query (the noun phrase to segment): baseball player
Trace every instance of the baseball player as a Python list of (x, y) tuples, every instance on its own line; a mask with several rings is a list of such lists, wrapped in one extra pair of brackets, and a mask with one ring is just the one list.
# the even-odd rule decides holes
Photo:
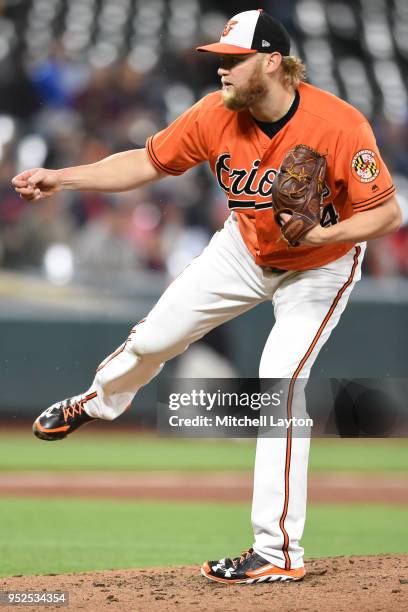
[[(260, 378), (286, 378), (292, 384), (301, 379), (307, 379), (315, 359), (338, 322), (354, 286), (359, 279), (366, 241), (394, 231), (400, 226), (400, 213), (392, 180), (378, 150), (372, 130), (360, 112), (333, 95), (304, 82), (304, 67), (299, 59), (290, 55), (290, 38), (282, 25), (263, 11), (251, 10), (237, 14), (228, 21), (219, 42), (198, 48), (217, 55), (222, 89), (204, 97), (166, 128), (148, 139), (144, 149), (117, 153), (94, 164), (56, 170), (32, 169), (17, 175), (12, 181), (21, 197), (34, 202), (64, 189), (113, 192), (129, 190), (168, 175), (178, 175), (206, 160), (225, 195), (230, 214), (222, 230), (216, 233), (207, 247), (168, 288), (145, 319), (132, 329), (126, 341), (98, 367), (93, 383), (85, 393), (52, 405), (39, 416), (33, 425), (35, 436), (45, 440), (61, 440), (84, 423), (97, 419), (114, 419), (126, 410), (138, 390), (160, 372), (165, 361), (181, 354), (188, 346), (214, 328), (265, 301), (272, 301), (276, 321), (266, 341), (259, 369)], [(294, 437), (290, 426), (284, 438), (258, 438), (255, 465), (252, 517), (254, 545), (238, 557), (205, 562), (200, 570), (206, 578), (223, 583), (247, 583), (281, 580), (301, 580), (305, 574), (301, 541), (305, 520), (309, 439)], [(295, 210), (298, 194), (306, 192), (301, 209)], [(292, 414), (292, 393), (288, 393), (286, 410)]]

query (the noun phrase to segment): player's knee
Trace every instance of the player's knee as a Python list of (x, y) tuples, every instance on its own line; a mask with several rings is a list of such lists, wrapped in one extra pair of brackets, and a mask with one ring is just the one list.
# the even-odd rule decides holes
[(169, 329), (163, 330), (154, 326), (146, 321), (137, 325), (131, 332), (127, 341), (127, 347), (140, 357), (146, 359), (154, 359), (160, 362), (164, 362), (184, 352), (189, 345), (184, 338), (180, 339), (179, 335), (176, 330)]

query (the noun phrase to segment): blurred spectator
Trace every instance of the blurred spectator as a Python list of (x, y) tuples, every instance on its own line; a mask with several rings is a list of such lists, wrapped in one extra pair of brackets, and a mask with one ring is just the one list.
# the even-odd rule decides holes
[(28, 73), (32, 84), (37, 93), (40, 102), (50, 108), (62, 108), (69, 107), (77, 94), (84, 89), (90, 77), (91, 72), (90, 67), (82, 62), (69, 61), (65, 54), (64, 48), (60, 41), (55, 41), (49, 55), (37, 62), (33, 62), (29, 67)]
[(34, 87), (30, 81), (18, 56), (15, 59), (9, 58), (0, 62), (0, 113), (4, 113), (11, 114), (15, 117), (23, 121), (27, 121), (40, 110), (41, 102)]
[(405, 225), (400, 231), (395, 234), (386, 236), (380, 239), (371, 241), (366, 256), (366, 264), (368, 272), (377, 277), (384, 277), (401, 276), (408, 277), (408, 229)]
[(90, 219), (76, 235), (72, 242), (74, 257), (74, 265), (80, 279), (88, 281), (94, 277), (108, 278), (116, 274), (134, 272), (140, 265), (140, 260), (127, 235), (128, 226), (131, 221), (132, 212), (129, 208), (123, 207), (112, 201), (100, 214)]
[(55, 242), (67, 242), (72, 234), (73, 225), (63, 206), (54, 199), (48, 199), (32, 205), (28, 205), (21, 200), (10, 186), (10, 176), (15, 173), (15, 166), (8, 160), (4, 160), (0, 167), (0, 261), (4, 268), (29, 270), (41, 268), (46, 248)]

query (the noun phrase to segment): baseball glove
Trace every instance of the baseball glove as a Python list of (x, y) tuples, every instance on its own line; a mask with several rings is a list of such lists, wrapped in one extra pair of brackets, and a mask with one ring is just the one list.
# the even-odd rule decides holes
[[(275, 213), (275, 219), (281, 228), (281, 234), (290, 246), (298, 246), (301, 238), (312, 228), (320, 223), (320, 208), (322, 199), (326, 169), (326, 158), (319, 153), (306, 145), (301, 144), (289, 150), (284, 158), (279, 171), (273, 183), (272, 190), (273, 206)], [(292, 216), (288, 221), (284, 222), (281, 217), (283, 212)]]

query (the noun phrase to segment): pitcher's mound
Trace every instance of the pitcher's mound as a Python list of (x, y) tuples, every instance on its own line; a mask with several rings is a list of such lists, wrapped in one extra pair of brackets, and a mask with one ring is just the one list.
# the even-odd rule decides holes
[[(406, 612), (408, 608), (408, 555), (380, 555), (367, 557), (342, 557), (311, 560), (306, 562), (307, 576), (302, 582), (288, 583), (270, 583), (254, 585), (222, 585), (211, 582), (200, 576), (198, 566), (186, 567), (102, 571), (90, 573), (21, 577), (14, 577), (0, 580), (0, 590), (47, 591), (70, 591), (69, 608), (90, 610), (175, 611), (190, 611), (194, 608), (201, 611), (216, 612), (241, 612), (245, 610), (292, 612), (296, 610), (316, 612), (357, 610), (361, 612)], [(24, 610), (39, 610), (24, 605)], [(54, 605), (47, 609), (57, 609)]]

